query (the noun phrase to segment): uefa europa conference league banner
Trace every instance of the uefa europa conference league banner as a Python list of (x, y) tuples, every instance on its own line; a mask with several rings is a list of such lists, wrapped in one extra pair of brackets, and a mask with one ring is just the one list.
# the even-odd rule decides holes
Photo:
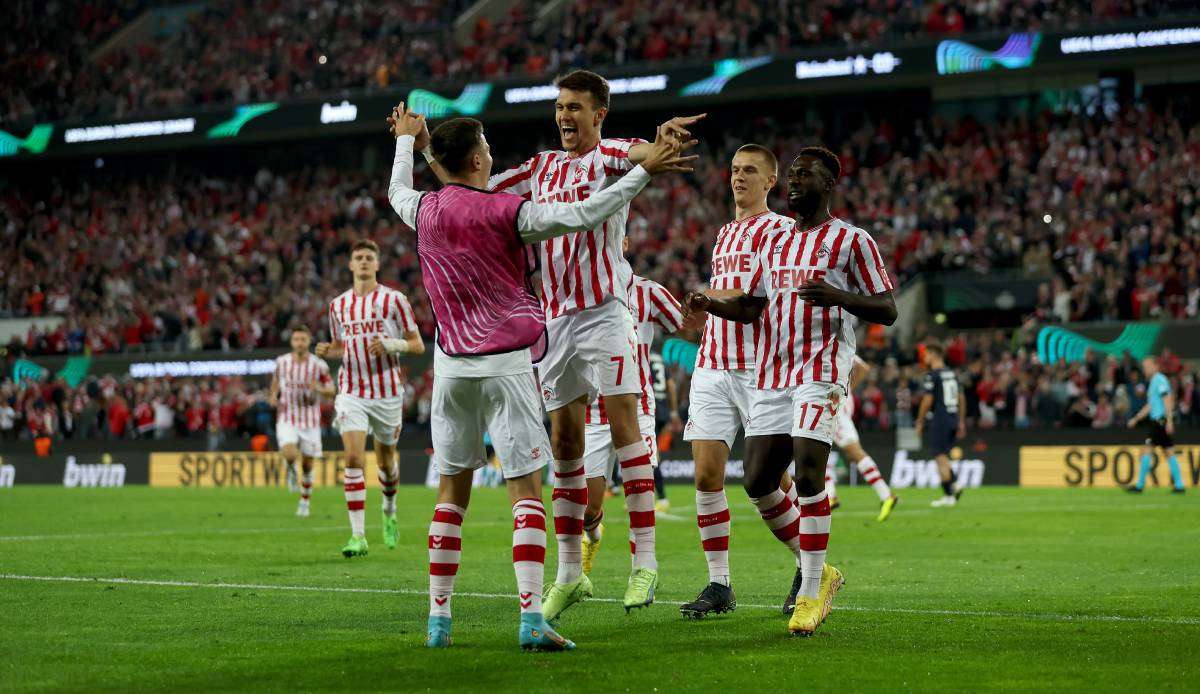
[[(1200, 23), (1140, 23), (1108, 24), (1103, 30), (988, 34), (859, 51), (824, 49), (786, 57), (766, 55), (657, 69), (653, 66), (605, 71), (620, 110), (668, 107), (686, 109), (715, 101), (809, 94), (865, 85), (929, 87), (948, 77), (988, 72), (988, 79), (1037, 74), (1045, 68), (1095, 69), (1133, 66), (1149, 61), (1193, 60), (1200, 41)], [(493, 121), (525, 119), (550, 112), (558, 91), (544, 79), (470, 83), (463, 85), (400, 84), (383, 92), (323, 99), (256, 103), (118, 122), (42, 123), (0, 132), (0, 157), (52, 154), (83, 155), (355, 133), (382, 133), (382, 117), (400, 100), (432, 119), (460, 116), (480, 116)]]

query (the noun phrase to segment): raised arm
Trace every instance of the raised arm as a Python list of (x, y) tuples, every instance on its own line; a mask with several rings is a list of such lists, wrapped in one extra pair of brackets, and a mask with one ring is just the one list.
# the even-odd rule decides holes
[(422, 194), (413, 189), (413, 148), (416, 136), (409, 134), (402, 134), (396, 138), (396, 149), (388, 191), (389, 202), (405, 224), (412, 228), (416, 226), (416, 214)]
[[(698, 142), (692, 139), (688, 126), (693, 124), (704, 118), (707, 114), (699, 114), (685, 117), (681, 116), (672, 118), (660, 126), (659, 131), (665, 131), (670, 134), (681, 147), (686, 150)], [(654, 143), (638, 143), (630, 146), (628, 152), (628, 158), (631, 164), (641, 164), (650, 154)]]
[(533, 243), (565, 234), (594, 228), (630, 202), (645, 186), (650, 180), (650, 175), (639, 165), (614, 184), (587, 200), (576, 203), (557, 203), (523, 204), (517, 216), (517, 224), (522, 240), (527, 243)]
[(652, 145), (647, 158), (613, 185), (584, 201), (575, 203), (547, 203), (523, 205), (518, 213), (517, 224), (523, 241), (531, 243), (570, 233), (593, 228), (626, 205), (644, 188), (652, 176), (667, 173), (692, 171), (691, 163), (698, 157), (681, 155), (679, 147), (664, 129), (660, 128), (659, 136)]

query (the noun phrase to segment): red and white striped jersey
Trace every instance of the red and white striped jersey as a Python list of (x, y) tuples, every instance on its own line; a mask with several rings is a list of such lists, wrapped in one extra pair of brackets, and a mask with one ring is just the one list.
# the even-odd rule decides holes
[(375, 337), (402, 339), (407, 332), (415, 332), (417, 328), (411, 307), (404, 294), (389, 287), (378, 285), (367, 296), (359, 296), (351, 289), (334, 299), (329, 305), (329, 326), (333, 340), (343, 343), (344, 351), (338, 377), (339, 393), (370, 399), (400, 397), (404, 393), (398, 357), (394, 355), (372, 356), (367, 349)]
[(797, 230), (793, 225), (764, 234), (755, 256), (756, 262), (748, 293), (768, 299), (757, 345), (758, 389), (778, 389), (816, 381), (837, 383), (847, 387), (856, 347), (854, 329), (856, 318), (839, 307), (823, 308), (798, 299), (796, 291), (810, 280), (822, 280), (839, 289), (869, 295), (891, 291), (894, 287), (875, 242), (868, 233), (835, 217), (811, 229)]
[[(548, 319), (600, 305), (610, 296), (628, 305), (626, 291), (632, 275), (631, 269), (621, 250), (630, 208), (626, 206), (597, 227), (543, 241), (539, 245), (542, 289), (541, 300)], [(610, 184), (612, 179), (633, 169), (628, 153), (631, 146), (645, 140), (608, 138), (600, 140), (595, 148), (575, 158), (564, 151), (544, 151), (514, 168), (489, 178), (489, 189), (522, 195), (536, 204), (585, 200)]]
[(279, 388), (277, 420), (288, 423), (299, 429), (317, 427), (321, 426), (320, 407), (320, 399), (314, 387), (316, 383), (327, 385), (332, 382), (328, 365), (324, 360), (308, 353), (303, 360), (298, 360), (294, 354), (289, 353), (276, 358), (275, 376)]
[[(651, 370), (650, 350), (654, 340), (656, 327), (661, 329), (667, 334), (676, 333), (683, 323), (682, 308), (673, 295), (659, 283), (634, 275), (629, 288), (630, 303), (629, 307), (635, 321), (638, 339), (637, 352), (637, 367), (643, 391), (639, 403), (639, 410), (642, 414), (654, 416), (655, 411), (654, 379)], [(589, 405), (585, 415), (585, 423), (608, 424), (603, 395)]]
[[(725, 224), (718, 232), (712, 254), (710, 287), (714, 289), (746, 289), (753, 274), (755, 246), (765, 234), (792, 225), (793, 219), (768, 210), (757, 215)], [(710, 315), (707, 319), (697, 357), (696, 367), (725, 370), (753, 368), (755, 364), (755, 345), (762, 321), (744, 324)]]

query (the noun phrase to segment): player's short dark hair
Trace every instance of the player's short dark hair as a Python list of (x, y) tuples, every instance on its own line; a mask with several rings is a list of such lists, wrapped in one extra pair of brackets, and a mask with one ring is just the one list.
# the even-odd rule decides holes
[(758, 154), (766, 159), (769, 165), (772, 174), (778, 174), (778, 163), (777, 158), (772, 150), (765, 146), (754, 143), (749, 143), (743, 145), (736, 150), (734, 154), (745, 152)]
[(437, 126), (431, 134), (431, 144), (434, 157), (442, 167), (452, 174), (461, 174), (467, 168), (471, 155), (482, 142), (483, 126), (481, 122), (473, 118), (461, 117), (448, 120)]
[(945, 356), (945, 348), (937, 339), (927, 339), (924, 343), (926, 352), (932, 352), (943, 357)]
[(808, 146), (801, 149), (797, 156), (809, 156), (815, 158), (825, 166), (832, 176), (833, 181), (837, 181), (840, 177), (842, 168), (838, 156), (828, 149), (822, 146)]
[(306, 325), (301, 324), (292, 326), (289, 331), (289, 336), (294, 333), (299, 332), (307, 334), (311, 337), (312, 333)]
[(351, 254), (359, 250), (366, 249), (372, 251), (378, 258), (380, 255), (380, 251), (378, 246), (372, 239), (359, 239), (351, 246)]
[(559, 77), (555, 80), (554, 84), (557, 88), (590, 93), (594, 100), (597, 108), (608, 108), (610, 103), (610, 89), (607, 80), (598, 74), (587, 70), (576, 70)]

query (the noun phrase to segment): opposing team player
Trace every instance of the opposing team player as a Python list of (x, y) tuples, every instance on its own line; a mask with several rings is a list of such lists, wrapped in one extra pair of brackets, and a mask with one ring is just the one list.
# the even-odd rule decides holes
[[(864, 481), (871, 485), (880, 500), (881, 507), (876, 521), (883, 522), (888, 518), (898, 502), (898, 498), (884, 479), (873, 459), (867, 454), (860, 441), (856, 427), (853, 421), (854, 407), (853, 392), (870, 371), (869, 366), (855, 354), (849, 385), (849, 391), (842, 407), (839, 411), (833, 437), (833, 444), (848, 463), (856, 466)], [(839, 506), (836, 491), (836, 478), (833, 474), (832, 465), (836, 458), (831, 451), (827, 469), (826, 482), (831, 510)]]
[(368, 554), (368, 544), (365, 538), (365, 508), (366, 490), (364, 472), (367, 434), (372, 435), (383, 498), (382, 511), (383, 538), (386, 546), (394, 549), (398, 541), (395, 498), (399, 477), (399, 463), (395, 447), (402, 425), (403, 385), (399, 356), (406, 354), (420, 355), (425, 348), (405, 294), (377, 282), (380, 259), (379, 248), (373, 241), (365, 239), (353, 243), (349, 265), (354, 278), (353, 287), (337, 297), (329, 304), (329, 326), (333, 342), (317, 344), (316, 352), (319, 357), (340, 358), (343, 362), (338, 374), (338, 394), (335, 400), (335, 424), (342, 436), (346, 459), (343, 481), (352, 535), (341, 551), (346, 558)]
[[(429, 532), (430, 610), (426, 644), (431, 647), (449, 647), (451, 630), (450, 604), (461, 553), (461, 528), (470, 499), (473, 471), (485, 464), (483, 437), (489, 431), (503, 468), (514, 516), (513, 555), (521, 613), (519, 644), (526, 649), (570, 650), (575, 645), (554, 632), (543, 616), (542, 593), (546, 527), (540, 476), (550, 454), (531, 359), (545, 350), (546, 319), (527, 280), (532, 273), (524, 245), (593, 226), (626, 206), (655, 173), (689, 170), (690, 158), (680, 157), (673, 138), (659, 137), (642, 166), (634, 167), (624, 179), (580, 203), (532, 205), (519, 195), (483, 191), (493, 164), (480, 122), (466, 118), (447, 120), (428, 137), (423, 118), (406, 113), (401, 104), (389, 119), (398, 145), (388, 197), (403, 221), (415, 229), (423, 281), (438, 323), (434, 360), (435, 376), (431, 415), (434, 455), (440, 474), (438, 500)], [(421, 194), (412, 189), (412, 148), (430, 137), (431, 152), (447, 185), (437, 192)]]
[(800, 561), (802, 580), (788, 628), (794, 634), (810, 636), (826, 618), (843, 579), (839, 570), (825, 564), (830, 526), (829, 506), (823, 480), (837, 414), (844, 399), (855, 348), (855, 318), (891, 325), (896, 317), (892, 283), (873, 239), (865, 231), (831, 215), (830, 201), (841, 168), (837, 156), (822, 147), (805, 147), (788, 170), (788, 206), (796, 215), (796, 224), (764, 233), (755, 251), (755, 270), (745, 291), (725, 299), (698, 292), (688, 293), (687, 307), (746, 324), (764, 319), (756, 346), (757, 386), (746, 427), (745, 489), (764, 516), (792, 508), (780, 486), (784, 470), (795, 460), (799, 496), (799, 533), (792, 548)]
[[(682, 615), (692, 618), (731, 611), (737, 606), (730, 579), (729, 550), (731, 518), (724, 486), (726, 464), (738, 431), (745, 428), (756, 384), (755, 341), (762, 327), (758, 320), (748, 325), (714, 316), (708, 316), (691, 381), (689, 415), (683, 438), (690, 441), (695, 465), (697, 523), (710, 579), (695, 600), (680, 607)], [(730, 181), (736, 217), (718, 230), (712, 254), (709, 297), (734, 297), (745, 291), (753, 274), (755, 245), (766, 234), (793, 226), (792, 219), (772, 212), (767, 205), (768, 196), (777, 183), (777, 158), (769, 148), (749, 143), (736, 150), (730, 166)], [(780, 486), (783, 497), (777, 506), (766, 510), (762, 516), (777, 537), (786, 544), (795, 542), (800, 529), (795, 487), (785, 471)]]
[(304, 325), (292, 329), (289, 340), (291, 351), (277, 358), (270, 389), (269, 404), (277, 409), (276, 436), (278, 445), (291, 475), (297, 459), (301, 459), (300, 498), (296, 516), (309, 517), (313, 466), (314, 460), (322, 456), (320, 397), (332, 397), (336, 394), (327, 362), (310, 354), (311, 335)]
[[(651, 605), (659, 579), (656, 556), (653, 476), (649, 452), (638, 427), (637, 402), (641, 392), (636, 366), (637, 337), (627, 305), (631, 268), (620, 250), (629, 210), (625, 206), (601, 223), (540, 244), (542, 303), (548, 323), (548, 353), (538, 367), (544, 402), (550, 418), (555, 470), (554, 512), (559, 564), (556, 580), (548, 589), (545, 610), (549, 619), (592, 594), (590, 582), (582, 572), (582, 534), (588, 494), (584, 476), (584, 411), (596, 395), (604, 395), (614, 449), (621, 465), (631, 529), (636, 539), (636, 556), (623, 601), (626, 609)], [(596, 73), (579, 70), (559, 78), (555, 110), (562, 149), (539, 153), (518, 166), (490, 178), (488, 189), (523, 195), (535, 205), (583, 200), (597, 193), (648, 157), (652, 146), (640, 140), (602, 138), (600, 131), (610, 104), (609, 84)], [(686, 128), (700, 116), (672, 119), (661, 127), (685, 149), (695, 144)]]
[[(638, 403), (639, 430), (650, 452), (652, 466), (658, 467), (656, 435), (656, 402), (650, 355), (657, 328), (668, 334), (678, 332), (683, 326), (682, 310), (679, 303), (666, 288), (656, 282), (634, 275), (629, 290), (629, 306), (637, 327), (637, 354), (635, 367), (642, 385), (642, 393)], [(584, 515), (584, 531), (582, 563), (583, 575), (589, 576), (601, 543), (603, 528), (605, 491), (612, 480), (617, 457), (610, 434), (606, 399), (602, 395), (588, 406), (585, 415), (585, 445), (584, 462), (588, 499)], [(636, 558), (636, 541), (631, 528), (630, 548)], [(631, 492), (631, 481), (625, 479), (623, 487), (627, 495)]]
[(927, 422), (929, 430), (928, 445), (938, 465), (943, 496), (930, 503), (935, 507), (955, 506), (963, 491), (963, 483), (954, 472), (949, 463), (949, 455), (959, 438), (965, 436), (965, 409), (962, 405), (962, 388), (953, 370), (946, 367), (943, 347), (938, 343), (930, 341), (925, 346), (928, 370), (923, 381), (923, 395), (919, 407), (915, 427), (918, 438), (922, 438)]

